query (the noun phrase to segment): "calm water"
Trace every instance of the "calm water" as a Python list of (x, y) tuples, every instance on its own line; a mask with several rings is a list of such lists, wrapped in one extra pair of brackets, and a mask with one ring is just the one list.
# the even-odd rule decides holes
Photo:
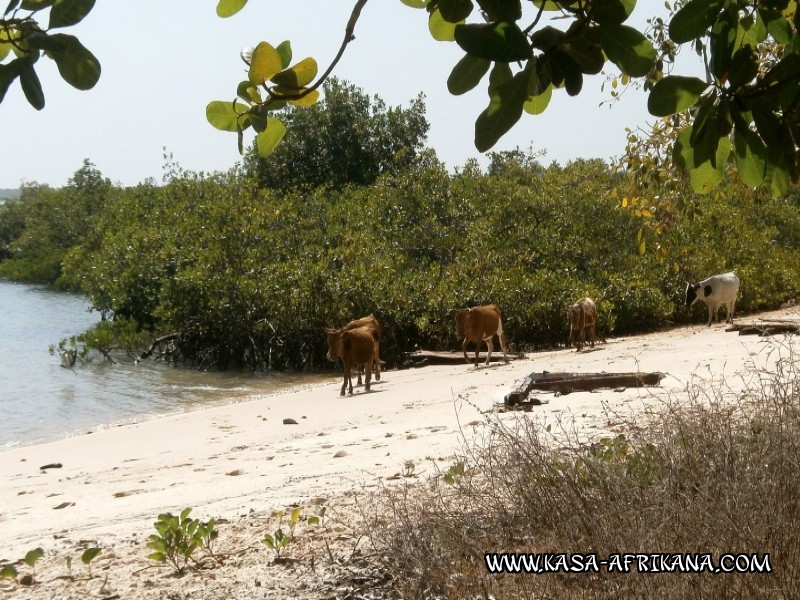
[(135, 364), (126, 360), (112, 366), (98, 361), (71, 369), (61, 368), (59, 356), (49, 354), (48, 348), (64, 338), (81, 333), (99, 319), (98, 313), (88, 311), (89, 305), (83, 297), (48, 291), (41, 288), (0, 281), (0, 408), (3, 418), (0, 427), (0, 450), (13, 446), (52, 440), (89, 429), (132, 420), (195, 409), (211, 405), (243, 400), (297, 385), (333, 379), (325, 376), (304, 374), (254, 375), (247, 373), (203, 373), (189, 369), (173, 368), (150, 361)]

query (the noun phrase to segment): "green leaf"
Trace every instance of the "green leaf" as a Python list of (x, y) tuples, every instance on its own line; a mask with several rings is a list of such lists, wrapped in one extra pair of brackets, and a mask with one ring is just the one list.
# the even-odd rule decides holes
[(318, 67), (315, 59), (309, 57), (304, 59), (289, 69), (286, 69), (274, 75), (270, 80), (275, 84), (281, 86), (297, 88), (302, 88), (306, 86), (314, 80), (318, 71)]
[(523, 106), (527, 99), (530, 73), (529, 68), (510, 78), (510, 69), (506, 63), (497, 63), (492, 71), (493, 83), (490, 79), (490, 104), (479, 116), (475, 125), (475, 146), (479, 151), (484, 152), (490, 149), (521, 117)]
[(246, 4), (248, 0), (219, 0), (216, 10), (218, 16), (224, 18), (229, 17), (239, 12)]
[(19, 74), (21, 86), (25, 96), (28, 101), (35, 109), (40, 110), (44, 108), (45, 100), (41, 84), (33, 66), (33, 61), (26, 59), (21, 62), (21, 68)]
[(430, 0), (399, 0), (404, 4), (410, 7), (420, 9), (425, 8)]
[(456, 64), (447, 80), (447, 87), (450, 93), (454, 95), (461, 95), (475, 88), (488, 71), (491, 66), (491, 61), (467, 54)]
[(740, 178), (744, 184), (752, 188), (759, 187), (763, 182), (767, 171), (766, 149), (762, 141), (757, 134), (748, 128), (737, 127), (734, 133), (734, 150), (736, 163)]
[(441, 13), (442, 18), (447, 22), (455, 24), (464, 21), (471, 13), (473, 9), (473, 4), (472, 0), (438, 0), (438, 8)]
[(759, 67), (759, 58), (753, 50), (751, 46), (746, 45), (735, 52), (730, 62), (729, 77), (729, 85), (732, 90), (736, 90), (749, 83), (757, 76)]
[(4, 14), (7, 14), (16, 9), (20, 2), (20, 0), (10, 0), (9, 4), (8, 4)]
[(623, 23), (631, 14), (636, 4), (636, 0), (592, 0), (590, 4), (589, 16), (595, 22), (602, 25), (617, 25)]
[(286, 128), (282, 122), (276, 118), (269, 116), (266, 121), (266, 129), (257, 135), (256, 142), (259, 156), (265, 158), (271, 155), (286, 133)]
[(522, 107), (528, 114), (537, 115), (543, 113), (546, 109), (551, 99), (553, 87), (549, 85), (541, 94), (528, 98)]
[(26, 553), (24, 558), (24, 562), (30, 567), (34, 567), (35, 563), (44, 555), (44, 550), (40, 547), (37, 548)]
[(711, 61), (711, 66), (712, 72), (716, 78), (722, 82), (727, 80), (733, 53), (736, 36), (736, 30), (726, 20), (719, 20), (712, 26), (710, 37)]
[(791, 43), (794, 37), (794, 29), (787, 19), (777, 10), (762, 9), (759, 9), (759, 14), (766, 24), (767, 30), (775, 39), (775, 40), (781, 44), (787, 45)]
[(277, 73), (282, 70), (282, 60), (280, 55), (274, 47), (267, 42), (260, 42), (253, 52), (251, 64), (248, 73), (248, 80), (255, 85), (262, 85), (273, 76)]
[(52, 56), (63, 79), (78, 90), (88, 90), (94, 87), (99, 79), (101, 72), (101, 66), (98, 60), (75, 36), (64, 34), (53, 34), (52, 38), (64, 45), (62, 50), (52, 52)]
[(307, 520), (307, 524), (310, 526), (315, 526), (320, 524), (320, 518), (317, 516), (309, 516)]
[(586, 35), (575, 35), (570, 37), (561, 46), (562, 50), (579, 66), (581, 71), (586, 74), (595, 74), (600, 73), (606, 60), (603, 52), (603, 48), (594, 34), (598, 31), (589, 29)]
[(0, 570), (0, 578), (4, 578), (15, 579), (18, 574), (16, 567), (12, 564), (5, 564)]
[(88, 565), (93, 559), (101, 553), (101, 549), (96, 547), (92, 547), (84, 551), (81, 556), (81, 560), (83, 563)]
[(285, 69), (291, 64), (292, 56), (292, 50), (290, 40), (286, 40), (279, 45), (275, 48), (281, 58), (281, 68)]
[(459, 46), (471, 55), (496, 62), (512, 62), (526, 60), (532, 56), (532, 52), (525, 35), (514, 22), (499, 22), (496, 23), (457, 25), (455, 29), (455, 39)]
[(216, 128), (224, 131), (235, 132), (241, 129), (246, 129), (249, 125), (249, 121), (247, 113), (250, 108), (246, 105), (238, 102), (216, 101), (212, 101), (207, 105), (206, 112), (206, 117), (209, 123)]
[(657, 56), (656, 51), (652, 44), (642, 33), (631, 27), (623, 25), (604, 26), (600, 30), (600, 36), (602, 47), (608, 58), (618, 66), (623, 72), (632, 77), (641, 77), (647, 75), (655, 63)]
[(293, 526), (294, 525), (298, 522), (302, 511), (300, 507), (295, 507), (292, 511), (290, 518), (290, 522)]
[(19, 75), (22, 68), (23, 59), (16, 59), (8, 64), (0, 64), (0, 101), (1, 103), (11, 84)]
[(696, 193), (705, 194), (709, 192), (722, 181), (724, 174), (724, 166), (730, 153), (730, 141), (728, 137), (724, 137), (719, 140), (713, 160), (700, 161), (690, 143), (690, 139), (692, 135), (692, 125), (684, 128), (678, 136), (673, 151), (674, 160), (679, 167), (689, 173), (691, 187)]
[(671, 39), (678, 44), (687, 42), (702, 37), (712, 24), (716, 21), (723, 3), (721, 0), (690, 0), (672, 18), (669, 25), (669, 34)]
[(71, 26), (82, 21), (92, 9), (96, 0), (55, 0), (50, 11), (49, 29)]
[(696, 103), (704, 91), (708, 88), (708, 84), (697, 78), (693, 77), (678, 76), (670, 75), (658, 81), (653, 87), (648, 98), (648, 111), (655, 116), (666, 116), (680, 112)]
[(770, 185), (770, 190), (773, 197), (780, 197), (788, 193), (790, 187), (791, 179), (783, 157), (780, 157), (776, 160), (769, 160), (766, 179)]
[(478, 4), (483, 12), (488, 16), (488, 20), (493, 21), (518, 21), (522, 16), (522, 9), (520, 0), (477, 0)]
[(428, 23), (429, 31), (434, 39), (438, 41), (449, 42), (454, 41), (454, 35), (456, 24), (448, 22), (442, 16), (438, 8), (430, 14)]
[(51, 6), (54, 4), (55, 0), (24, 0), (20, 3), (20, 7), (25, 10), (33, 11), (37, 11)]
[(12, 47), (11, 45), (6, 43), (0, 42), (0, 63), (2, 62), (11, 51)]
[(167, 558), (165, 553), (163, 552), (155, 552), (148, 555), (148, 559), (160, 562), (166, 562)]
[(249, 82), (249, 80), (243, 80), (237, 87), (237, 95), (244, 100), (253, 104), (257, 104), (262, 102), (262, 98), (258, 87)]

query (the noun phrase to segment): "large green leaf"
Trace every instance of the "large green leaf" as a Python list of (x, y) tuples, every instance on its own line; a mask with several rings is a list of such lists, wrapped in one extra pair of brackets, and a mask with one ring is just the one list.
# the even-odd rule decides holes
[(426, 7), (429, 1), (430, 0), (401, 0), (402, 3), (413, 8), (421, 9)]
[(729, 24), (731, 23), (721, 19), (712, 26), (710, 35), (711, 65), (712, 72), (717, 79), (723, 83), (727, 80), (734, 50), (734, 45), (736, 37), (736, 29)]
[(246, 4), (248, 0), (219, 0), (216, 9), (217, 15), (223, 18), (229, 17), (239, 12)]
[(522, 108), (528, 113), (532, 115), (537, 115), (543, 113), (546, 109), (551, 99), (553, 87), (550, 85), (541, 93), (535, 96), (528, 97)]
[(725, 163), (730, 153), (730, 141), (727, 136), (720, 139), (713, 159), (708, 159), (702, 162), (698, 158), (690, 142), (692, 135), (692, 125), (683, 129), (676, 140), (673, 150), (673, 158), (678, 166), (689, 174), (691, 187), (697, 193), (704, 194), (709, 192), (723, 180)]
[(520, 19), (522, 15), (522, 9), (520, 0), (477, 0), (478, 4), (483, 12), (485, 12), (490, 21), (516, 21)]
[(455, 24), (464, 21), (471, 13), (473, 9), (473, 4), (472, 0), (438, 0), (438, 8), (443, 19), (448, 22)]
[(98, 60), (76, 37), (66, 34), (53, 34), (52, 38), (63, 44), (63, 49), (56, 52), (52, 52), (52, 56), (57, 65), (61, 77), (68, 83), (79, 90), (87, 90), (93, 88), (99, 79), (101, 72), (101, 66)]
[(318, 71), (318, 67), (315, 59), (309, 57), (304, 59), (295, 65), (276, 74), (270, 80), (277, 85), (286, 87), (303, 88), (312, 82), (315, 78)]
[(614, 24), (621, 24), (630, 16), (636, 4), (636, 0), (591, 0), (590, 5), (589, 14), (590, 18), (601, 25)]
[(282, 70), (282, 60), (280, 55), (274, 47), (267, 42), (260, 42), (254, 50), (252, 56), (252, 61), (248, 73), (248, 79), (255, 85), (261, 85), (277, 73)]
[(50, 12), (49, 29), (71, 26), (81, 22), (92, 9), (96, 0), (56, 0), (53, 4)]
[(768, 31), (775, 39), (779, 43), (787, 45), (791, 43), (795, 35), (794, 29), (787, 19), (778, 11), (761, 8), (758, 13), (764, 21)]
[(735, 52), (731, 60), (729, 70), (729, 85), (732, 90), (736, 90), (749, 83), (754, 79), (758, 73), (759, 65), (759, 59), (751, 46), (746, 45)]
[(206, 116), (209, 123), (216, 128), (224, 131), (233, 132), (246, 128), (249, 121), (247, 113), (249, 107), (239, 102), (217, 101), (212, 101), (207, 105), (206, 112)]
[(451, 94), (456, 95), (460, 95), (475, 88), (488, 71), (491, 66), (491, 61), (467, 54), (456, 64), (447, 80), (447, 87)]
[(475, 146), (479, 151), (484, 152), (492, 148), (499, 139), (517, 123), (521, 116), (524, 104), (528, 96), (530, 69), (525, 70), (508, 79), (510, 72), (508, 65), (504, 63), (497, 63), (494, 68), (492, 74), (495, 85), (490, 84), (490, 104), (479, 116), (475, 125)]
[(468, 53), (474, 56), (497, 62), (511, 62), (527, 60), (532, 54), (527, 38), (516, 24), (511, 22), (498, 22), (495, 23), (457, 25), (455, 29), (455, 41)]
[(35, 109), (40, 110), (45, 107), (45, 100), (39, 78), (35, 71), (32, 60), (27, 59), (21, 60), (21, 66), (19, 74), (21, 86), (25, 96), (28, 101)]
[(56, 0), (22, 0), (20, 7), (25, 10), (33, 11), (37, 11), (52, 6)]
[(655, 116), (666, 116), (680, 112), (693, 105), (704, 91), (708, 88), (708, 84), (697, 78), (671, 75), (659, 80), (653, 87), (648, 98), (648, 111)]
[(672, 18), (669, 25), (669, 36), (676, 43), (684, 43), (703, 36), (712, 25), (716, 21), (723, 3), (723, 0), (689, 0)]
[(576, 35), (570, 36), (561, 46), (564, 52), (571, 57), (580, 68), (581, 71), (586, 74), (596, 74), (601, 71), (605, 62), (605, 58), (602, 47), (594, 34), (596, 30), (587, 29), (585, 35)]
[(442, 16), (440, 11), (437, 9), (430, 14), (428, 23), (429, 31), (434, 39), (438, 41), (451, 42), (455, 40), (455, 32), (456, 24), (446, 21)]
[(603, 49), (609, 59), (617, 65), (623, 72), (632, 77), (641, 77), (647, 75), (652, 68), (657, 58), (656, 51), (652, 44), (642, 33), (631, 27), (623, 25), (608, 25), (600, 28), (600, 37)]
[(271, 155), (286, 133), (286, 128), (282, 122), (276, 118), (271, 116), (267, 118), (267, 124), (266, 129), (257, 135), (256, 142), (259, 155), (263, 158), (265, 158)]
[(767, 166), (766, 155), (766, 149), (762, 141), (757, 134), (748, 128), (737, 127), (734, 133), (734, 147), (736, 164), (741, 181), (746, 185), (753, 188), (757, 187), (763, 183), (766, 173)]

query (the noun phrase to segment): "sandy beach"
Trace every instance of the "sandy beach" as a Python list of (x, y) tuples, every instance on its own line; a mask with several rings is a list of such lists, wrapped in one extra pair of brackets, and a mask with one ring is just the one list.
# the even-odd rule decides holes
[[(397, 481), (419, 480), (448, 468), (465, 440), (481, 432), (488, 414), (495, 414), (504, 397), (534, 371), (599, 372), (659, 371), (667, 375), (658, 387), (579, 392), (557, 397), (550, 393), (535, 394), (548, 402), (522, 417), (570, 422), (589, 435), (612, 429), (646, 406), (656, 408), (671, 394), (679, 395), (695, 383), (709, 384), (718, 393), (735, 393), (761, 372), (773, 370), (777, 361), (787, 359), (797, 343), (793, 337), (740, 336), (719, 323), (707, 328), (704, 323), (655, 334), (611, 339), (579, 354), (572, 348), (532, 353), (508, 364), (433, 366), (384, 373), (369, 393), (358, 387), (352, 396), (339, 397), (340, 379), (247, 401), (102, 430), (46, 444), (11, 449), (0, 454), (0, 565), (20, 559), (32, 548), (41, 547), (45, 554), (37, 566), (37, 585), (26, 587), (9, 580), (0, 581), (0, 598), (141, 598), (270, 597), (265, 582), (270, 580), (290, 598), (324, 597), (283, 568), (270, 565), (270, 551), (260, 542), (276, 510), (298, 505), (311, 514), (316, 506), (347, 506), (356, 492), (361, 495)], [(220, 519), (220, 545), (231, 547), (231, 533), (244, 550), (235, 559), (209, 573), (172, 577), (168, 569), (153, 569), (144, 543), (159, 512), (178, 512), (193, 506), (193, 517)], [(77, 557), (89, 545), (102, 548), (90, 580)], [(800, 319), (800, 312), (792, 308), (738, 319), (741, 324), (760, 318)], [(72, 553), (77, 581), (66, 577), (65, 556)], [(520, 418), (521, 413), (505, 413), (496, 418)], [(21, 564), (20, 573), (31, 571)]]

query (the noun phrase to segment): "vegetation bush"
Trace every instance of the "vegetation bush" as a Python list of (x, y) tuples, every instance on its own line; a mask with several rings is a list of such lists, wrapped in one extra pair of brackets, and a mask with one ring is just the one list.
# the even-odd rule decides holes
[[(599, 333), (606, 336), (646, 331), (701, 318), (703, 307), (683, 308), (684, 282), (735, 268), (743, 283), (737, 307), (739, 313), (775, 306), (798, 295), (800, 269), (800, 213), (794, 194), (782, 199), (763, 198), (734, 182), (718, 188), (713, 196), (697, 196), (687, 190), (676, 204), (685, 207), (659, 235), (659, 251), (643, 251), (639, 235), (653, 212), (627, 206), (617, 195), (627, 182), (599, 160), (543, 167), (532, 154), (519, 151), (495, 153), (484, 171), (473, 160), (452, 174), (422, 142), (427, 130), (421, 98), (408, 109), (390, 109), (349, 85), (331, 82), (331, 100), (303, 116), (304, 137), (288, 141), (267, 162), (250, 156), (242, 168), (210, 175), (186, 172), (168, 161), (165, 184), (146, 182), (128, 189), (110, 185), (88, 160), (63, 189), (26, 185), (19, 199), (0, 205), (0, 276), (26, 281), (46, 282), (83, 291), (106, 319), (125, 319), (125, 340), (116, 344), (103, 333), (103, 354), (116, 347), (132, 351), (132, 341), (168, 337), (182, 359), (201, 368), (318, 369), (326, 365), (324, 328), (337, 326), (374, 312), (384, 326), (382, 357), (394, 366), (413, 348), (452, 348), (458, 345), (448, 311), (453, 308), (496, 302), (502, 309), (508, 339), (519, 348), (548, 347), (567, 342), (566, 307), (582, 296), (592, 296), (599, 306)], [(371, 152), (351, 164), (345, 178), (335, 165), (338, 144), (353, 148), (367, 144)], [(289, 184), (288, 165), (309, 162), (309, 185)], [(396, 149), (405, 143), (412, 151), (406, 155)], [(365, 127), (344, 128), (348, 119)], [(320, 130), (314, 145), (305, 139)]]
[[(796, 357), (783, 347), (784, 357), (775, 373), (753, 373), (744, 392), (733, 392), (726, 387), (699, 382), (665, 404), (628, 422), (623, 433), (589, 441), (566, 420), (547, 424), (524, 415), (512, 423), (490, 416), (486, 435), (465, 447), (453, 468), (426, 483), (387, 490), (368, 511), (368, 528), (378, 556), (391, 557), (391, 568), (402, 597), (435, 598), (630, 598), (703, 598), (707, 597), (794, 598), (800, 585), (800, 553), (795, 534), (800, 523), (800, 403)], [(634, 562), (629, 573), (610, 573), (604, 568), (583, 573), (489, 574), (483, 554), (498, 553), (595, 553), (600, 561), (616, 553), (709, 553), (715, 562), (725, 553), (755, 555), (762, 564), (768, 554), (771, 574), (639, 573)]]

